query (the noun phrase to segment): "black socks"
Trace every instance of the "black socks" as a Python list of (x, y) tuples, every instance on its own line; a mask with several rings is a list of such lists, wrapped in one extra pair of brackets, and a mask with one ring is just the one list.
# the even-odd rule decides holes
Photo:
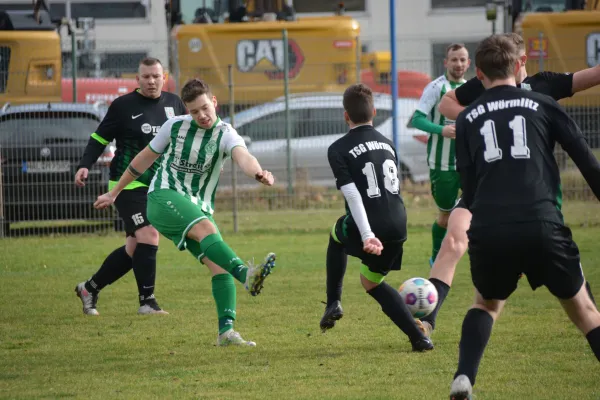
[(97, 293), (106, 286), (111, 284), (118, 280), (132, 269), (132, 258), (125, 252), (125, 245), (113, 251), (105, 260), (99, 270), (94, 274), (92, 278), (85, 283), (85, 289), (94, 294)]

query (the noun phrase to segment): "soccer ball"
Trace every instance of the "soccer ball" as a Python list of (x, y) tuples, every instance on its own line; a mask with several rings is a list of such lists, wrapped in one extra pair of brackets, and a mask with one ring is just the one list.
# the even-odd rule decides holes
[(436, 288), (429, 280), (420, 277), (416, 277), (407, 280), (400, 286), (398, 290), (404, 301), (414, 318), (421, 318), (430, 314), (436, 307), (438, 300), (438, 294)]

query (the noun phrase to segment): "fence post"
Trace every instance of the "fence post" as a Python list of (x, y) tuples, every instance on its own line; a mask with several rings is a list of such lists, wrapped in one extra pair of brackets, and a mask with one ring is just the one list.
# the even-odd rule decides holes
[(538, 45), (539, 57), (539, 69), (538, 73), (544, 71), (544, 53), (543, 42), (544, 34), (541, 30), (539, 33), (539, 41)]
[(77, 47), (75, 29), (73, 25), (75, 21), (70, 21), (69, 25), (69, 29), (71, 36), (71, 55), (72, 77), (72, 87), (73, 95), (72, 93), (73, 98), (72, 102), (77, 104)]
[(293, 194), (292, 167), (291, 135), (291, 125), (289, 103), (289, 48), (288, 33), (287, 29), (283, 29), (282, 33), (283, 37), (284, 59), (284, 86), (285, 108), (285, 118), (286, 140), (286, 155), (287, 163), (288, 185), (288, 194)]
[[(237, 167), (232, 157), (231, 161), (232, 169), (232, 176), (231, 180), (232, 186), (232, 205), (233, 227), (235, 233), (239, 232), (238, 231), (238, 219), (237, 184)], [(233, 68), (230, 63), (228, 66), (228, 77), (229, 99), (229, 105), (230, 123), (235, 129), (235, 103), (234, 98), (233, 75)]]
[[(2, 181), (3, 183), (2, 167), (0, 162), (0, 238), (3, 238), (8, 235), (8, 232), (5, 232), (5, 222), (3, 194), (3, 186)], [(1, 159), (1, 154), (0, 157)]]
[(360, 41), (359, 37), (355, 37), (356, 53), (356, 83), (361, 83), (361, 58), (362, 50), (360, 46)]

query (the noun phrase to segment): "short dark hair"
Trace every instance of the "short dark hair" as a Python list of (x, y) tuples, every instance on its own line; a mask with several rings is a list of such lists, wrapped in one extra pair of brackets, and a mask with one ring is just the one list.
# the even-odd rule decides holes
[(524, 40), (522, 36), (518, 34), (513, 32), (508, 32), (510, 33), (506, 33), (503, 35), (510, 39), (514, 43), (516, 47), (518, 52), (523, 51), (525, 51), (525, 44)]
[(352, 85), (345, 90), (343, 97), (343, 107), (348, 114), (349, 118), (353, 123), (357, 124), (370, 122), (373, 118), (373, 97), (371, 89), (366, 85), (360, 83)]
[(187, 81), (183, 87), (181, 91), (181, 98), (184, 103), (189, 103), (195, 100), (199, 97), (205, 94), (210, 98), (212, 94), (209, 86), (206, 82), (198, 78), (194, 78)]
[(476, 52), (475, 59), (476, 67), (480, 69), (485, 76), (491, 80), (505, 79), (514, 75), (514, 69), (518, 59), (516, 43), (503, 34), (497, 35), (493, 35), (483, 40), (479, 45)]
[(450, 51), (455, 51), (464, 48), (466, 49), (466, 46), (462, 43), (451, 43), (446, 49), (446, 57), (447, 57)]
[(139, 65), (152, 66), (158, 64), (162, 67), (162, 63), (161, 62), (158, 58), (150, 57), (145, 57), (140, 61)]

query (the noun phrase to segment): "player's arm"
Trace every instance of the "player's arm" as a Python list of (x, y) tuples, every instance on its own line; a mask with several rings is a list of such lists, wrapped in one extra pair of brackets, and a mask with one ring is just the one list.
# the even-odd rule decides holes
[(91, 134), (86, 147), (77, 167), (77, 171), (75, 177), (75, 184), (79, 186), (84, 186), (88, 175), (89, 170), (95, 163), (104, 151), (106, 147), (115, 137), (118, 131), (120, 116), (117, 107), (112, 103), (103, 119), (94, 133)]
[(470, 209), (474, 197), (476, 186), (476, 176), (473, 162), (472, 162), (465, 131), (466, 125), (465, 127), (466, 122), (462, 114), (460, 114), (457, 120), (456, 127), (456, 141), (455, 146), (457, 171), (459, 172), (462, 192), (461, 201), (466, 209)]
[(449, 119), (456, 120), (464, 108), (469, 105), (479, 97), (485, 90), (481, 82), (476, 77), (469, 80), (459, 87), (446, 93), (442, 98), (438, 107), (440, 113)]
[(432, 122), (428, 120), (428, 116), (432, 111), (439, 100), (441, 92), (437, 84), (431, 82), (426, 86), (411, 120), (411, 125), (415, 128), (430, 134), (442, 135), (444, 126)]
[(577, 166), (586, 181), (596, 197), (600, 200), (600, 164), (591, 150), (583, 134), (577, 125), (558, 103), (555, 103), (552, 113), (552, 125), (554, 129), (554, 136)]
[(330, 148), (328, 151), (328, 160), (336, 181), (337, 188), (341, 190), (347, 203), (353, 218), (360, 232), (363, 243), (368, 239), (376, 237), (371, 229), (361, 195), (352, 179), (347, 163), (341, 155), (336, 151)]
[(103, 209), (113, 204), (116, 198), (124, 188), (144, 173), (162, 154), (166, 150), (170, 143), (171, 127), (176, 119), (170, 119), (162, 125), (157, 134), (149, 144), (141, 151), (137, 155), (130, 163), (128, 167), (119, 180), (114, 188), (108, 192), (99, 196), (93, 206), (98, 209)]
[(274, 178), (271, 172), (263, 170), (257, 159), (249, 152), (243, 139), (233, 127), (229, 127), (224, 133), (224, 136), (222, 140), (225, 152), (229, 154), (245, 175), (255, 179), (263, 184), (270, 186), (274, 184)]
[(270, 186), (274, 184), (274, 178), (271, 172), (262, 169), (257, 159), (248, 151), (246, 147), (238, 146), (232, 150), (232, 158), (244, 173), (247, 176), (255, 179), (263, 184)]
[(595, 86), (600, 85), (600, 65), (596, 65), (596, 66), (579, 71), (575, 72), (572, 76), (572, 94), (582, 91), (586, 90)]

